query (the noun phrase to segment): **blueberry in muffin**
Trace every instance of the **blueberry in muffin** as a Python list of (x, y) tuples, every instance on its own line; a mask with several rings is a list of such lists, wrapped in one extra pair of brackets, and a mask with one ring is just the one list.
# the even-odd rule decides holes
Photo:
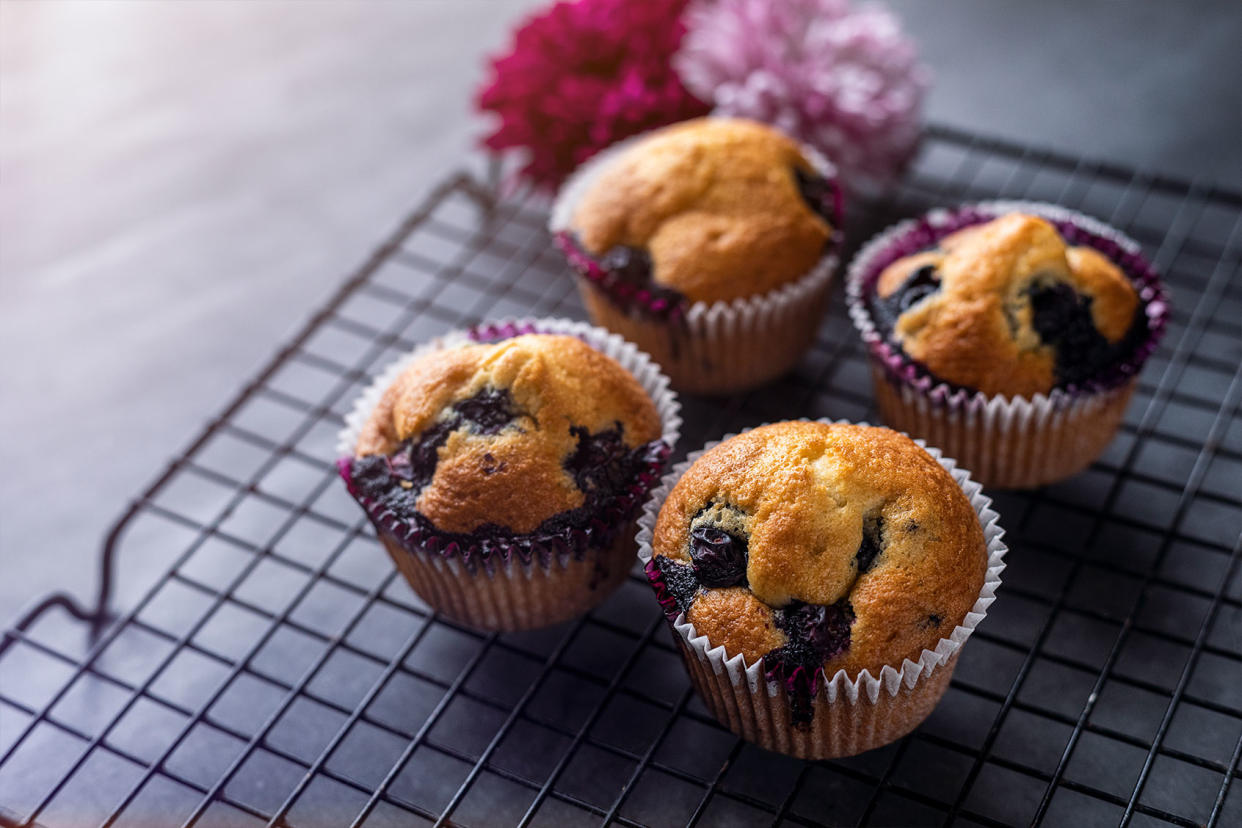
[(749, 665), (761, 661), (764, 674), (787, 689), (793, 725), (807, 726), (815, 714), (814, 698), (824, 678), (843, 670), (851, 678), (866, 670), (876, 677), (885, 666), (899, 667), (952, 633), (979, 598), (987, 567), (987, 550), (977, 513), (953, 477), (930, 455), (908, 438), (885, 428), (811, 422), (788, 422), (755, 428), (715, 446), (693, 463), (672, 489), (655, 522), (648, 576), (670, 621), (681, 616), (714, 646), (723, 646), (729, 658), (741, 654)]
[[(654, 402), (639, 381), (614, 360), (574, 336), (531, 333), (488, 344), (471, 344), (434, 351), (413, 362), (382, 395), (358, 435), (354, 456), (343, 461), (341, 470), (351, 493), (371, 515), (384, 544), (427, 602), (478, 626), (534, 626), (599, 602), (626, 572), (633, 552), (631, 525), (643, 499), (656, 480), (670, 448), (661, 438), (662, 424)], [(548, 583), (542, 595), (488, 595), (503, 607), (485, 610), (511, 616), (524, 602), (539, 604), (517, 620), (487, 620), (470, 606), (472, 584), (425, 583), (445, 575), (444, 567), (430, 566), (427, 555), (453, 561), (453, 571), (467, 579), (486, 570), (487, 590), (498, 590), (496, 574), (516, 566), (541, 570)], [(553, 583), (556, 572), (585, 569), (575, 586)], [(531, 591), (529, 570), (513, 578), (525, 593)]]
[(1123, 363), (1148, 336), (1147, 317), (1135, 287), (1118, 266), (1092, 247), (1068, 245), (1051, 221), (1035, 215), (1012, 213), (946, 235), (935, 246), (891, 262), (879, 275), (868, 301), (877, 330), (936, 378), (961, 388), (990, 395), (1026, 396), (1110, 380), (1110, 369)]

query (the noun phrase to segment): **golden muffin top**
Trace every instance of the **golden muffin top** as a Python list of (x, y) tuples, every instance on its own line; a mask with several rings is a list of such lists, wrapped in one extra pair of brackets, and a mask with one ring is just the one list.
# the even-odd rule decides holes
[(716, 302), (763, 294), (808, 274), (822, 256), (834, 229), (811, 207), (803, 193), (806, 183), (820, 178), (794, 141), (771, 127), (748, 120), (711, 117), (683, 122), (655, 131), (618, 154), (597, 177), (575, 207), (571, 225), (582, 247), (596, 258), (618, 247), (644, 250), (651, 260), (651, 279), (658, 285), (676, 290), (690, 301)]
[(1026, 396), (1089, 380), (1125, 356), (1127, 338), (1140, 315), (1138, 294), (1121, 269), (1091, 247), (1068, 246), (1051, 223), (1037, 216), (1013, 213), (947, 235), (936, 248), (895, 260), (878, 277), (874, 307), (880, 320), (891, 325), (890, 335), (907, 355), (925, 366), (936, 378), (990, 395)]
[(385, 392), (361, 430), (355, 452), (357, 459), (379, 454), (392, 458), (384, 480), (393, 480), (416, 495), (415, 508), (437, 528), (449, 533), (468, 533), (484, 525), (496, 525), (516, 534), (532, 532), (548, 518), (583, 505), (592, 488), (605, 484), (610, 467), (622, 454), (661, 437), (661, 422), (654, 403), (636, 379), (614, 360), (571, 335), (526, 334), (492, 344), (475, 344), (435, 351), (411, 364)]
[(687, 619), (715, 646), (723, 645), (730, 656), (741, 653), (749, 664), (765, 658), (765, 666), (823, 667), (829, 677), (842, 668), (852, 677), (867, 668), (875, 676), (884, 665), (900, 666), (904, 658), (915, 660), (960, 624), (983, 588), (987, 559), (983, 533), (974, 509), (951, 475), (930, 455), (906, 436), (885, 428), (803, 422), (785, 422), (757, 428), (723, 442), (700, 457), (677, 482), (659, 513), (653, 537), (653, 561)]

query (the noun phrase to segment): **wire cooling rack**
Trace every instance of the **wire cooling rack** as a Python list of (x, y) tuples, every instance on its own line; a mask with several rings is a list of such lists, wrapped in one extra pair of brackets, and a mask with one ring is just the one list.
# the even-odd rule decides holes
[[(53, 597), (5, 633), (0, 650), (0, 822), (6, 825), (595, 825), (973, 825), (1242, 825), (1242, 577), (1238, 563), (1242, 510), (1242, 231), (1242, 196), (988, 140), (937, 127), (903, 185), (880, 201), (853, 204), (850, 237), (857, 242), (900, 217), (961, 200), (1001, 197), (1044, 199), (1087, 211), (1139, 239), (1173, 288), (1175, 308), (1165, 344), (1147, 366), (1120, 435), (1091, 469), (1057, 486), (996, 497), (1011, 549), (1002, 595), (964, 651), (948, 694), (924, 725), (899, 743), (848, 760), (808, 763), (758, 751), (718, 726), (693, 694), (658, 608), (638, 572), (607, 603), (583, 619), (541, 632), (485, 636), (437, 617), (400, 580), (332, 468), (334, 436), (351, 401), (379, 368), (432, 335), (489, 317), (583, 314), (564, 266), (544, 230), (546, 204), (494, 198), (492, 188), (463, 175), (446, 182), (135, 502), (109, 538), (106, 561), (117, 555), (116, 608), (106, 625), (62, 597)], [(685, 397), (684, 452), (724, 433), (768, 420), (802, 416), (874, 418), (864, 353), (844, 312), (839, 287), (832, 311), (796, 372), (770, 387), (721, 402)]]

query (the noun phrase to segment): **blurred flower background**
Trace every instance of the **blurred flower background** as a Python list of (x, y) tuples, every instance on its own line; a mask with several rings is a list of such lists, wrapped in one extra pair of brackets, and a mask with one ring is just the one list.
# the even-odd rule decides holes
[(636, 4), (617, 0), (560, 0), (518, 26), (508, 51), (492, 59), (488, 81), (478, 95), (478, 106), (498, 123), (483, 143), (493, 151), (517, 150), (522, 162), (517, 174), (541, 190), (553, 190), (577, 165), (611, 143), (649, 129), (705, 113), (747, 117), (772, 124), (826, 154), (855, 186), (891, 184), (911, 157), (918, 142), (922, 104), (930, 75), (893, 13), (875, 2), (856, 8), (846, 0), (662, 0)]
[(874, 3), (855, 6), (845, 0), (696, 0), (687, 12), (685, 24), (689, 32), (673, 62), (685, 85), (720, 114), (753, 118), (778, 127), (819, 150), (854, 184), (889, 184), (911, 158), (919, 139), (923, 100), (931, 72), (919, 62), (914, 42), (903, 32), (895, 15), (885, 6)]
[(483, 142), (490, 150), (520, 149), (523, 161), (520, 174), (539, 188), (554, 189), (570, 172), (594, 153), (616, 141), (646, 130), (707, 113), (710, 104), (689, 94), (671, 63), (686, 30), (681, 19), (687, 0), (587, 0), (568, 2), (561, 1), (524, 22), (515, 32), (511, 51), (491, 60), (490, 80), (477, 97), (480, 109), (497, 114), (499, 123)]

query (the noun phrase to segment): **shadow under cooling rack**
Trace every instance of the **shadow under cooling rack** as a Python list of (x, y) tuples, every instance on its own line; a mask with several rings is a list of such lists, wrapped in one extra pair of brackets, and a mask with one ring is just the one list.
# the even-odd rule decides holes
[[(1140, 240), (1172, 288), (1175, 309), (1165, 344), (1146, 366), (1121, 434), (1091, 469), (1059, 485), (996, 497), (1011, 549), (1002, 595), (963, 654), (947, 696), (923, 726), (897, 744), (851, 759), (807, 764), (754, 749), (717, 726), (692, 691), (655, 602), (637, 573), (607, 603), (583, 619), (533, 634), (482, 635), (433, 615), (398, 577), (333, 470), (333, 442), (344, 412), (372, 375), (405, 350), (451, 328), (506, 315), (584, 315), (545, 229), (546, 204), (494, 199), (487, 187), (463, 175), (444, 183), (133, 506), (109, 541), (118, 556), (115, 603), (122, 611), (97, 638), (59, 602), (5, 632), (0, 649), (0, 825), (168, 825), (785, 825), (1242, 824), (1242, 577), (1238, 563), (1242, 517), (1242, 239), (1239, 195), (986, 140), (938, 127), (902, 186), (881, 200), (851, 205), (850, 237), (856, 243), (900, 217), (963, 200), (1003, 197), (1049, 200), (1096, 215)], [(864, 353), (843, 310), (838, 284), (831, 312), (797, 371), (767, 388), (723, 401), (685, 397), (684, 452), (729, 431), (790, 416), (874, 418)]]

